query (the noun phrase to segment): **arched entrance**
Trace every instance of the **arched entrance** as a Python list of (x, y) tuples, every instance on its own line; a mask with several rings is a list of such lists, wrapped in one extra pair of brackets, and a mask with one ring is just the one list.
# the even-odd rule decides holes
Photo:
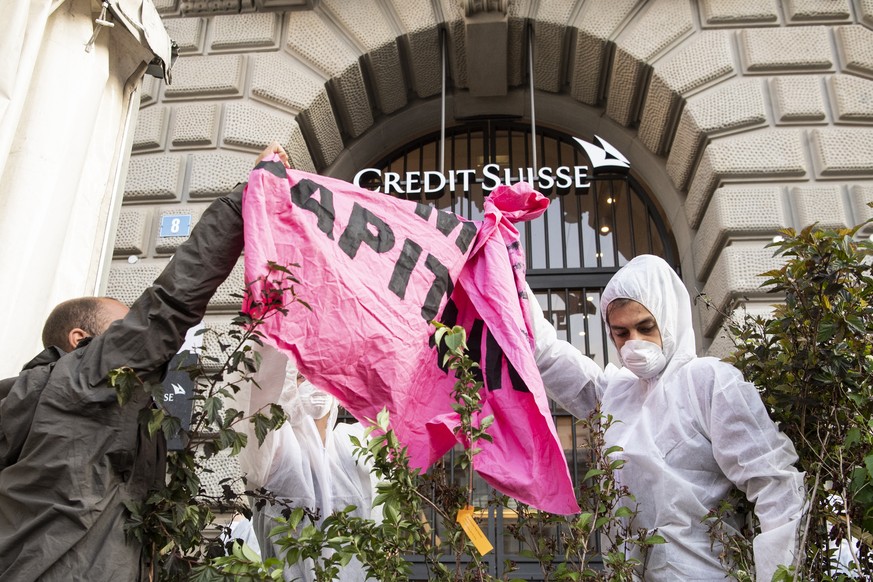
[[(530, 126), (504, 119), (486, 119), (466, 122), (446, 129), (443, 149), (440, 132), (430, 133), (402, 146), (370, 164), (359, 175), (360, 185), (386, 194), (430, 204), (472, 220), (483, 218), (484, 199), (495, 185), (495, 176), (514, 183), (522, 179), (531, 183), (552, 201), (546, 213), (532, 222), (518, 224), (527, 257), (527, 281), (558, 334), (601, 365), (618, 359), (608, 339), (599, 312), (600, 295), (612, 275), (632, 257), (645, 253), (660, 255), (678, 270), (677, 247), (659, 206), (643, 183), (624, 165), (598, 167), (575, 137), (556, 130), (537, 128), (535, 153)], [(536, 580), (540, 565), (522, 557), (519, 543), (505, 532), (515, 518), (514, 511), (497, 509), (487, 504), (492, 491), (477, 478), (474, 504), (479, 508), (487, 508), (488, 520), (480, 520), (496, 550), (484, 557), (495, 576), (503, 576), (504, 560), (511, 560), (519, 567), (512, 575)], [(574, 418), (552, 402), (553, 416), (575, 483), (585, 475), (588, 458)], [(576, 180), (576, 166), (586, 167), (584, 179)], [(597, 142), (592, 136), (580, 136), (585, 142)], [(428, 520), (438, 525), (439, 519), (433, 514)], [(423, 566), (419, 574), (425, 579)]]

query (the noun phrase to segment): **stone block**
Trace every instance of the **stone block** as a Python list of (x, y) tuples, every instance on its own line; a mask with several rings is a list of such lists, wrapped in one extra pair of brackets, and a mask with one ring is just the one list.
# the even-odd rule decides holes
[(332, 100), (337, 106), (338, 115), (343, 129), (350, 137), (357, 138), (373, 125), (374, 119), (370, 101), (365, 87), (363, 75), (360, 65), (356, 62), (348, 67), (343, 73), (333, 78), (329, 82), (330, 92)]
[(455, 0), (439, 0), (439, 5), (443, 18), (443, 24), (447, 39), (447, 54), (451, 79), (454, 86), (458, 88), (468, 88), (467, 56), (465, 16), (463, 6)]
[[(476, 98), (501, 97), (507, 95), (508, 43), (508, 17), (501, 12), (477, 14), (467, 19), (465, 29), (465, 37), (467, 63), (469, 96)], [(551, 62), (543, 67), (549, 69), (561, 69)], [(539, 61), (535, 48), (534, 69), (538, 69)], [(533, 74), (535, 81), (540, 77), (539, 70)], [(535, 30), (541, 25), (537, 23)], [(539, 38), (535, 31), (534, 37)]]
[(626, 126), (630, 125), (636, 121), (638, 105), (647, 68), (644, 64), (625, 51), (620, 49), (616, 52), (612, 66), (606, 105), (607, 115), (619, 123)]
[(406, 87), (396, 39), (398, 32), (393, 28), (376, 0), (360, 0), (353, 2), (338, 0), (323, 0), (322, 4), (330, 13), (346, 34), (360, 47), (368, 66), (367, 71), (371, 77), (375, 103), (378, 108), (387, 115), (406, 105)]
[(801, 75), (777, 77), (769, 81), (773, 97), (773, 107), (778, 123), (805, 123), (826, 121), (826, 107), (821, 88), (821, 80), (818, 76)]
[(713, 357), (720, 359), (724, 359), (734, 352), (735, 346), (728, 331), (721, 327), (718, 331), (710, 344), (706, 349), (704, 356)]
[(381, 7), (381, 3), (376, 0), (358, 0), (351, 2), (344, 0), (322, 0), (321, 4), (332, 15), (335, 22), (341, 27), (344, 32), (362, 47), (364, 53), (371, 52), (380, 48), (397, 37), (397, 32), (387, 18)]
[(251, 85), (251, 94), (254, 99), (297, 113), (308, 108), (312, 103), (324, 90), (324, 83), (305, 71), (299, 69), (288, 55), (280, 53), (266, 53), (252, 56), (253, 71)]
[(829, 81), (831, 101), (837, 121), (851, 123), (873, 123), (873, 81), (851, 75), (835, 75)]
[[(758, 317), (762, 317), (767, 318), (772, 317), (774, 310), (774, 305), (776, 297), (774, 296), (772, 301), (761, 300), (751, 301), (738, 300), (736, 308), (731, 311), (730, 318), (735, 321), (742, 321), (747, 317), (753, 318)], [(723, 323), (716, 331), (715, 336), (706, 351), (706, 355), (723, 359), (732, 354), (736, 348), (730, 332), (726, 329)], [(706, 309), (706, 305), (701, 308), (701, 313)]]
[(214, 153), (201, 153), (193, 154), (191, 158), (191, 174), (189, 186), (189, 198), (194, 199), (207, 199), (217, 197), (229, 193), (238, 183), (246, 181), (253, 167), (255, 158), (255, 154), (241, 154), (229, 152), (218, 152)]
[(873, 26), (873, 0), (858, 0), (859, 15), (861, 18), (862, 22), (868, 26)]
[(225, 104), (224, 117), (224, 143), (257, 151), (275, 139), (284, 146), (290, 143), (291, 139), (292, 128), (296, 125), (293, 114), (268, 109), (249, 102), (233, 102)]
[(342, 151), (344, 146), (336, 120), (329, 100), (326, 91), (322, 90), (308, 108), (299, 115), (297, 119), (301, 130), (306, 138), (306, 142), (316, 168), (324, 168), (333, 163)]
[(244, 55), (227, 55), (191, 56), (177, 60), (173, 68), (173, 83), (166, 88), (164, 92), (165, 99), (187, 99), (199, 97), (219, 97), (242, 96), (244, 87), (246, 63)]
[[(719, 134), (757, 126), (767, 122), (767, 109), (761, 81), (753, 78), (745, 78), (718, 86), (688, 100), (680, 119), (667, 162), (667, 171), (677, 188), (685, 188), (701, 149), (709, 137)], [(732, 107), (725, 107), (724, 103), (730, 103)]]
[(163, 15), (164, 14), (175, 12), (177, 9), (177, 0), (153, 0), (153, 3), (158, 12)]
[(802, 177), (807, 175), (805, 148), (800, 131), (788, 130), (769, 130), (720, 138), (713, 141), (706, 148), (689, 187), (685, 209), (691, 228), (697, 228), (712, 194), (723, 180), (770, 180), (789, 177)]
[(241, 476), (241, 472), (238, 455), (231, 455), (230, 450), (223, 450), (205, 460), (203, 464), (203, 470), (198, 473), (201, 485), (204, 491), (204, 495), (208, 497), (219, 498), (223, 496), (224, 479), (231, 479), (227, 483), (235, 493), (241, 495), (245, 489), (243, 482), (237, 477)]
[(137, 124), (134, 134), (132, 151), (137, 152), (152, 150), (158, 150), (164, 148), (169, 116), (169, 110), (162, 106), (154, 106), (148, 108), (142, 109), (137, 116)]
[(626, 30), (622, 32), (616, 43), (617, 47), (613, 63), (606, 104), (606, 115), (622, 125), (630, 125), (636, 121), (649, 65), (657, 55), (693, 31), (693, 17), (690, 4), (681, 0), (664, 0), (656, 3), (649, 4), (640, 15), (636, 16)]
[(689, 4), (681, 0), (664, 0), (659, 2), (644, 6), (643, 11), (634, 17), (628, 28), (619, 35), (617, 45), (634, 58), (641, 61), (649, 62), (691, 32), (694, 26), (694, 16)]
[(278, 46), (280, 23), (279, 14), (267, 12), (251, 13), (215, 16), (212, 20), (210, 46), (211, 50), (231, 50), (238, 51), (269, 48), (274, 48)]
[(819, 185), (815, 186), (794, 187), (790, 189), (790, 198), (794, 213), (797, 229), (799, 230), (813, 224), (817, 224), (820, 228), (831, 229), (845, 228), (849, 226), (845, 210), (841, 188), (835, 185)]
[(399, 50), (397, 42), (393, 40), (366, 54), (363, 59), (367, 64), (366, 70), (370, 73), (376, 106), (385, 114), (393, 113), (407, 104), (407, 88), (401, 65)]
[(873, 183), (867, 183), (863, 184), (855, 184), (849, 187), (849, 198), (853, 215), (853, 226), (873, 219), (873, 207), (868, 205), (873, 202)]
[(213, 147), (217, 144), (220, 118), (220, 105), (216, 103), (196, 103), (187, 105), (180, 105), (174, 108), (173, 125), (171, 136), (171, 143), (173, 148), (198, 147)]
[(157, 100), (160, 87), (163, 81), (149, 75), (145, 75), (140, 86), (140, 107), (142, 108), (153, 103)]
[(412, 89), (420, 99), (435, 96), (441, 93), (442, 87), (442, 58), (439, 28), (435, 28), (409, 33), (406, 38), (409, 48), (406, 54), (408, 55)]
[(291, 133), (290, 142), (285, 148), (288, 154), (291, 167), (311, 173), (317, 173), (318, 169), (315, 165), (306, 140), (299, 124), (294, 123), (291, 128)]
[(120, 210), (113, 250), (113, 256), (117, 258), (125, 258), (132, 255), (143, 256), (147, 251), (146, 238), (147, 228), (151, 215), (150, 209), (146, 207), (127, 207)]
[(111, 266), (107, 283), (106, 296), (113, 298), (129, 306), (151, 285), (169, 261), (141, 261), (132, 265), (125, 262), (114, 261)]
[(873, 31), (860, 25), (836, 27), (837, 47), (845, 70), (868, 77), (873, 77)]
[(254, 99), (292, 111), (301, 112), (297, 119), (306, 136), (312, 149), (312, 154), (318, 167), (322, 168), (332, 163), (343, 149), (343, 144), (338, 122), (336, 118), (324, 84), (314, 79), (308, 74), (295, 67), (287, 56), (282, 54), (267, 54), (258, 56), (255, 63), (251, 92)]
[(320, 72), (325, 78), (335, 77), (343, 72), (351, 65), (357, 63), (359, 55), (326, 23), (318, 13), (311, 11), (293, 11), (286, 14), (287, 24), (287, 34), (285, 40), (285, 48), (315, 70)]
[(731, 312), (735, 307), (736, 302), (742, 298), (767, 298), (767, 288), (761, 287), (766, 279), (761, 274), (781, 267), (785, 259), (773, 257), (773, 250), (763, 246), (767, 243), (762, 243), (736, 244), (724, 248), (718, 258), (706, 283), (703, 292), (715, 308), (702, 311), (701, 316), (702, 329), (705, 336), (710, 337), (716, 333), (723, 320), (723, 314)]
[(234, 295), (242, 295), (245, 289), (244, 274), (244, 265), (241, 259), (232, 270), (228, 277), (218, 288), (209, 303), (208, 309), (211, 311), (228, 311), (235, 312), (240, 309), (242, 300)]
[(245, 148), (257, 153), (274, 139), (282, 144), (289, 156), (290, 162), (295, 168), (312, 172), (316, 169), (299, 126), (290, 114), (267, 111), (250, 103), (230, 103), (225, 106), (224, 143), (231, 146)]
[(786, 0), (784, 6), (787, 19), (791, 22), (803, 23), (812, 22), (825, 22), (850, 21), (852, 14), (850, 0), (829, 0), (825, 2), (818, 0)]
[(440, 40), (440, 26), (435, 13), (433, 3), (428, 0), (390, 0), (393, 10), (406, 32), (405, 42), (410, 49), (403, 54), (409, 61), (410, 81), (413, 90), (421, 98), (437, 95), (441, 92), (442, 80), (442, 56)]
[(184, 159), (177, 155), (134, 155), (130, 159), (124, 193), (124, 202), (168, 200), (180, 200), (184, 168)]
[(301, 61), (320, 73), (325, 79), (330, 79), (331, 97), (336, 105), (342, 129), (351, 137), (358, 137), (373, 124), (372, 108), (365, 85), (358, 54), (351, 49), (346, 42), (315, 13), (310, 11), (295, 11), (287, 14), (287, 24), (286, 49)]
[(791, 72), (804, 71), (829, 71), (834, 69), (834, 57), (832, 53), (829, 29), (823, 26), (806, 26), (787, 28), (746, 29), (739, 32), (742, 61), (747, 71), (753, 73)]
[(614, 0), (607, 3), (584, 2), (574, 24), (577, 29), (574, 51), (574, 65), (570, 73), (570, 88), (572, 96), (578, 101), (591, 105), (598, 105), (606, 76), (606, 67), (611, 53), (610, 40), (637, 5), (636, 0)]
[(819, 176), (873, 176), (873, 128), (846, 128), (828, 127), (810, 131), (810, 140), (814, 163)]
[[(230, 315), (207, 315), (203, 320), (206, 330), (203, 335), (203, 344), (201, 353), (203, 357), (201, 361), (206, 369), (210, 372), (218, 372), (225, 359), (233, 352), (233, 347), (229, 346), (223, 349), (221, 344), (228, 344), (232, 343), (228, 333), (233, 327)], [(216, 361), (211, 361), (213, 357)]]
[(562, 86), (565, 66), (564, 51), (565, 41), (568, 29), (567, 25), (575, 7), (576, 2), (565, 0), (555, 0), (547, 3), (540, 3), (537, 7), (534, 28), (534, 84), (536, 89), (552, 92), (559, 92)]
[(675, 127), (675, 119), (681, 106), (680, 96), (717, 81), (735, 73), (730, 36), (726, 31), (707, 31), (696, 36), (686, 42), (667, 57), (655, 65), (652, 78), (643, 107), (639, 132), (639, 138), (648, 149), (657, 154), (663, 153)]
[(169, 18), (163, 19), (164, 26), (171, 39), (177, 43), (181, 55), (203, 53), (203, 39), (205, 31), (205, 26), (204, 19), (197, 17), (188, 17), (186, 18)]
[(706, 26), (753, 26), (774, 25), (779, 21), (779, 3), (775, 0), (703, 0), (700, 5), (702, 23)]
[(518, 87), (525, 83), (528, 71), (527, 60), (528, 53), (526, 39), (528, 20), (527, 16), (530, 10), (530, 0), (510, 3), (508, 11), (507, 80), (509, 87)]
[(772, 238), (780, 229), (790, 226), (784, 213), (780, 193), (780, 188), (763, 186), (757, 187), (728, 186), (716, 190), (694, 240), (695, 252), (694, 256), (695, 270), (698, 278), (706, 277), (714, 261), (722, 249), (733, 240), (755, 238), (763, 239)]
[(155, 243), (154, 247), (156, 255), (169, 255), (174, 253), (180, 244), (186, 241), (190, 237), (190, 232), (183, 236), (161, 236), (161, 225), (164, 221), (165, 217), (184, 216), (190, 216), (190, 226), (192, 229), (199, 219), (202, 212), (201, 209), (189, 206), (174, 206), (158, 208), (156, 221), (154, 227), (155, 239)]

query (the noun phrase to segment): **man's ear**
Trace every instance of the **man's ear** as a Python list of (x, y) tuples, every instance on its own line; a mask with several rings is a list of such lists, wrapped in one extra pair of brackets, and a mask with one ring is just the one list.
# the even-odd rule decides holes
[(80, 328), (74, 328), (67, 333), (68, 348), (72, 351), (76, 347), (81, 340), (87, 337), (90, 337), (90, 334), (84, 330)]

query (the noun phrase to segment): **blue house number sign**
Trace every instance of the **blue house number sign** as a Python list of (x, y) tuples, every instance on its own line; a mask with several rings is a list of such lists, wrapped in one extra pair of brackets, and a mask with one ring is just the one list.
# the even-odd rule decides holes
[(186, 237), (190, 234), (192, 215), (169, 215), (162, 217), (160, 225), (160, 237)]

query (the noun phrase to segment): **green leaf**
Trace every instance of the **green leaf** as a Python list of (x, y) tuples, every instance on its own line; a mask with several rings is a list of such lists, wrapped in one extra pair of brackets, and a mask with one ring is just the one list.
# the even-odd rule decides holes
[(219, 417), (220, 412), (223, 406), (220, 398), (214, 397), (207, 397), (203, 404), (204, 414), (205, 412), (207, 421), (210, 425), (216, 422)]
[(165, 417), (165, 411), (162, 409), (151, 409), (151, 418), (147, 425), (149, 436), (153, 436), (157, 431), (161, 429), (162, 424)]
[(634, 514), (631, 509), (625, 506), (620, 506), (614, 513), (615, 516), (621, 518), (626, 518), (630, 517)]
[(599, 469), (593, 468), (592, 467), (585, 475), (583, 479), (583, 481), (587, 481), (593, 477), (603, 475), (604, 471)]

